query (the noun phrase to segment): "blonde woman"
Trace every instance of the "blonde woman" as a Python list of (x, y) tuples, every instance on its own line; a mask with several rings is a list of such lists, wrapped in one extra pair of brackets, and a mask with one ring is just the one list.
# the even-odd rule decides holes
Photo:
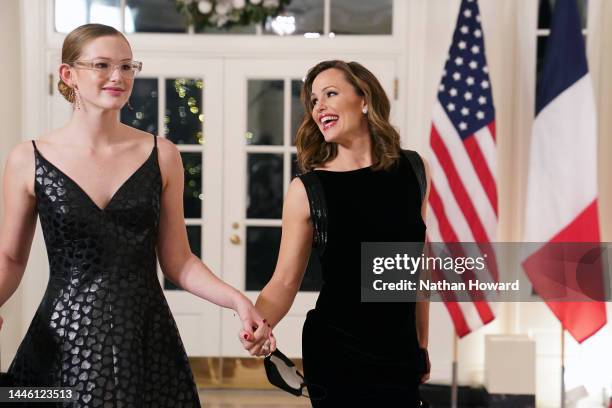
[[(98, 24), (87, 24), (67, 34), (63, 45), (59, 87), (61, 94), (75, 106), (70, 122), (39, 139), (21, 143), (9, 154), (4, 175), (4, 218), (0, 234), (0, 305), (5, 303), (18, 286), (27, 262), (38, 215), (41, 223), (49, 259), (50, 275), (45, 294), (7, 374), (16, 386), (73, 386), (77, 399), (73, 406), (108, 407), (199, 407), (199, 398), (185, 350), (156, 274), (157, 257), (166, 277), (187, 291), (221, 306), (234, 309), (242, 320), (245, 335), (270, 338), (269, 347), (275, 347), (269, 327), (243, 294), (220, 280), (190, 251), (183, 218), (183, 167), (178, 149), (169, 141), (119, 123), (119, 111), (128, 101), (140, 63), (133, 60), (131, 47), (125, 37), (114, 28)], [(207, 341), (205, 326), (202, 330), (202, 341)]]

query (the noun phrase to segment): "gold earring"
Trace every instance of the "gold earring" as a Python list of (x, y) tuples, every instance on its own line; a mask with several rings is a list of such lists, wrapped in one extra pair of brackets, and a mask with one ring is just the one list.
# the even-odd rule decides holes
[(76, 86), (73, 89), (74, 100), (75, 108), (80, 110), (80, 103), (79, 101), (80, 97), (78, 91), (78, 87), (77, 89)]

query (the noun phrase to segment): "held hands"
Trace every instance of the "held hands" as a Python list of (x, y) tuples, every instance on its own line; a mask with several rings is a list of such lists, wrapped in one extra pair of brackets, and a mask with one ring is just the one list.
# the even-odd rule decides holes
[(247, 298), (246, 301), (236, 308), (236, 310), (243, 324), (243, 328), (239, 334), (239, 339), (246, 350), (253, 356), (266, 356), (272, 353), (276, 348), (276, 342), (270, 324), (264, 319), (260, 315), (251, 302)]

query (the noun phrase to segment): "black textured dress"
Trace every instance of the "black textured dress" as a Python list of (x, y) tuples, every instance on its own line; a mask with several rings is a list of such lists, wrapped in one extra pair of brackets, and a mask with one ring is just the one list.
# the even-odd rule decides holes
[(9, 373), (18, 386), (41, 386), (74, 387), (79, 401), (63, 404), (70, 407), (200, 407), (199, 398), (185, 350), (156, 274), (156, 243), (160, 213), (161, 177), (157, 154), (157, 139), (153, 136), (153, 148), (149, 157), (122, 185), (104, 209), (99, 208), (80, 186), (41, 155), (34, 142), (36, 207), (40, 218), (50, 264), (50, 276), (43, 299), (9, 369)]
[(422, 186), (424, 175), (423, 163), (416, 152), (405, 151), (394, 167), (388, 171), (374, 171), (370, 167), (342, 172), (315, 170), (300, 176), (308, 196), (315, 238), (313, 256), (319, 256), (322, 268), (323, 285), (314, 310), (309, 311), (303, 329), (303, 360), (305, 377), (314, 407), (419, 407), (419, 380), (417, 360), (418, 347), (414, 303), (361, 303), (360, 298), (360, 260), (361, 242), (391, 241), (424, 242), (426, 228), (421, 216)]

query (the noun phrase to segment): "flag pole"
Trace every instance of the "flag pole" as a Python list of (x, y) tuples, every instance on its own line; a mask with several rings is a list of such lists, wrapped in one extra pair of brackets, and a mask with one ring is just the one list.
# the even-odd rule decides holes
[(565, 383), (564, 379), (565, 367), (564, 363), (565, 347), (565, 330), (562, 323), (561, 328), (561, 402), (560, 406), (561, 408), (565, 408)]
[(456, 331), (454, 331), (453, 344), (453, 349), (452, 372), (451, 397), (451, 408), (458, 408), (458, 337)]

